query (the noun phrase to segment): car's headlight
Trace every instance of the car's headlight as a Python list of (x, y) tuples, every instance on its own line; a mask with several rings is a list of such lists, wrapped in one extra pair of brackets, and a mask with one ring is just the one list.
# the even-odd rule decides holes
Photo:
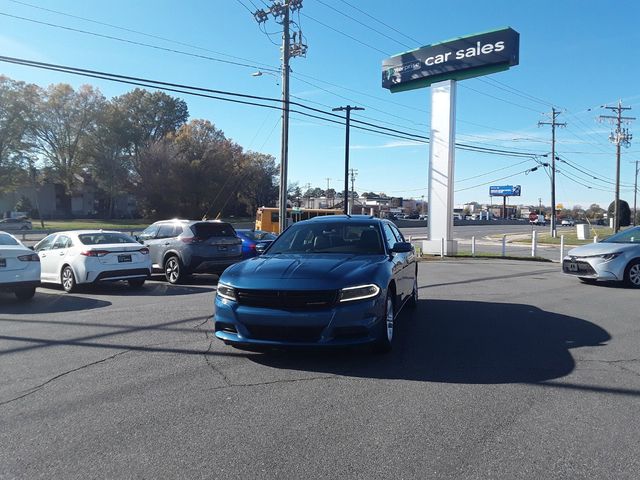
[(340, 293), (339, 302), (346, 302), (366, 299), (375, 297), (380, 293), (380, 289), (377, 285), (373, 284), (369, 284), (365, 285), (355, 286), (341, 289)]
[(222, 298), (232, 301), (237, 301), (236, 294), (236, 292), (234, 288), (224, 284), (218, 284), (217, 289), (217, 295), (221, 297)]
[(620, 255), (621, 253), (619, 252), (617, 253), (613, 253), (601, 255), (601, 258), (607, 261), (614, 259)]

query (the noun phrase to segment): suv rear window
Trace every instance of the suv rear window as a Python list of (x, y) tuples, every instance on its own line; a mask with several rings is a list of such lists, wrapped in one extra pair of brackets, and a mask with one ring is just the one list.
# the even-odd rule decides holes
[(236, 235), (235, 231), (231, 225), (227, 223), (217, 222), (215, 223), (204, 222), (191, 225), (191, 229), (198, 238), (205, 240), (214, 237), (228, 237), (230, 236), (235, 237)]

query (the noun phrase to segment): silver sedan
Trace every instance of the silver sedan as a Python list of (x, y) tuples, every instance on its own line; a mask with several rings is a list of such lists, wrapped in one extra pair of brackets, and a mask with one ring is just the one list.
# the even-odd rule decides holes
[(570, 250), (563, 260), (563, 273), (576, 276), (585, 282), (594, 282), (600, 280), (623, 281), (630, 287), (640, 288), (640, 227), (634, 227), (618, 233), (600, 242), (581, 246)]

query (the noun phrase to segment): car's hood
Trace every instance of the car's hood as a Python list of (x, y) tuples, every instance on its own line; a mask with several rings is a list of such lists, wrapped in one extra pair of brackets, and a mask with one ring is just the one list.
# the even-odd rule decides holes
[(241, 288), (283, 288), (285, 283), (289, 289), (295, 286), (306, 288), (312, 284), (316, 288), (339, 288), (343, 285), (372, 281), (373, 273), (378, 265), (388, 260), (388, 256), (382, 255), (319, 254), (305, 254), (299, 255), (289, 254), (259, 256), (231, 266), (224, 272), (220, 281)]
[(601, 255), (626, 251), (630, 249), (640, 249), (640, 245), (636, 244), (610, 243), (604, 242), (597, 243), (588, 244), (572, 249), (568, 253), (569, 256), (573, 256), (580, 257)]

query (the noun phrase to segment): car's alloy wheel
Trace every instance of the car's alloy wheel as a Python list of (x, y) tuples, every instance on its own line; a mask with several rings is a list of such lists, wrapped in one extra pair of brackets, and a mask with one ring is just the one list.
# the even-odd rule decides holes
[(627, 267), (625, 273), (625, 283), (629, 286), (636, 288), (640, 288), (640, 260), (633, 260)]
[(181, 280), (182, 276), (181, 266), (180, 261), (176, 256), (171, 256), (166, 260), (165, 265), (165, 276), (168, 282), (172, 284), (176, 284)]
[(76, 282), (74, 274), (70, 266), (66, 266), (63, 270), (61, 275), (62, 285), (64, 290), (69, 293), (73, 292), (76, 288)]
[(385, 302), (385, 307), (384, 316), (380, 324), (380, 328), (377, 339), (373, 346), (373, 350), (378, 353), (386, 353), (391, 351), (395, 332), (395, 312), (393, 298), (393, 292), (389, 289)]

